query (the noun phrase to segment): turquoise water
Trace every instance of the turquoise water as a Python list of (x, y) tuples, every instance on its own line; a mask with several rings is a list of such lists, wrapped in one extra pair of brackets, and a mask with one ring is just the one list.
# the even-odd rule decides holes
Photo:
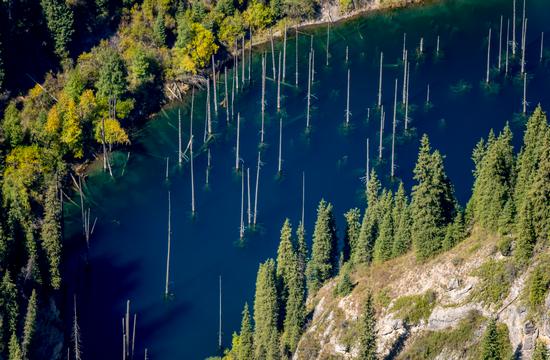
[[(67, 282), (67, 308), (72, 308), (72, 293), (77, 294), (84, 353), (86, 359), (121, 359), (122, 317), (130, 298), (132, 315), (137, 312), (136, 357), (141, 358), (146, 347), (151, 359), (200, 359), (216, 353), (218, 339), (219, 275), (222, 279), (222, 324), (223, 346), (229, 346), (232, 332), (238, 331), (244, 301), (252, 302), (258, 263), (276, 255), (280, 227), (287, 216), (296, 225), (301, 217), (302, 195), (302, 175), (305, 171), (305, 224), (308, 235), (312, 233), (317, 203), (322, 197), (333, 203), (340, 231), (344, 228), (343, 212), (352, 207), (364, 208), (363, 182), (366, 160), (366, 139), (370, 138), (370, 160), (387, 186), (395, 186), (400, 178), (410, 190), (420, 134), (428, 133), (434, 147), (446, 155), (445, 164), (459, 200), (464, 206), (472, 185), (471, 149), (492, 128), (499, 130), (510, 120), (517, 145), (523, 132), (522, 101), (523, 88), (517, 57), (510, 66), (510, 76), (506, 78), (497, 71), (500, 16), (504, 15), (504, 38), (507, 20), (512, 14), (512, 1), (449, 0), (423, 7), (372, 14), (331, 27), (330, 58), (326, 67), (326, 27), (302, 30), (299, 37), (299, 88), (295, 87), (295, 39), (292, 31), (288, 42), (286, 83), (282, 87), (282, 113), (276, 113), (276, 83), (267, 79), (265, 138), (259, 184), (258, 224), (254, 232), (248, 230), (244, 245), (239, 242), (241, 179), (235, 170), (236, 112), (241, 112), (241, 165), (250, 169), (253, 194), (260, 129), (261, 70), (259, 54), (267, 50), (267, 76), (271, 76), (270, 46), (258, 49), (253, 58), (252, 82), (235, 96), (235, 120), (227, 125), (223, 107), (214, 119), (214, 139), (210, 142), (211, 166), (206, 187), (207, 146), (203, 144), (206, 93), (195, 93), (194, 131), (196, 215), (191, 214), (190, 164), (177, 165), (179, 110), (182, 116), (184, 149), (189, 137), (190, 101), (163, 110), (136, 135), (128, 159), (126, 152), (115, 154), (114, 179), (97, 171), (86, 180), (86, 207), (92, 208), (92, 219), (98, 218), (87, 253), (80, 231), (80, 211), (67, 203), (66, 216)], [(527, 77), (528, 112), (538, 103), (550, 108), (548, 53), (545, 61), (539, 62), (541, 31), (550, 32), (550, 3), (544, 0), (528, 0)], [(401, 97), (403, 70), (401, 60), (404, 31), (410, 60), (410, 131), (405, 132), (401, 105), (397, 113), (396, 179), (390, 179), (391, 125), (395, 77), (399, 81), (398, 101)], [(315, 53), (315, 72), (310, 133), (305, 134), (308, 51), (312, 34)], [(382, 101), (386, 110), (382, 161), (378, 160), (380, 116), (377, 103), (380, 50), (384, 52)], [(171, 239), (170, 300), (164, 300), (166, 263), (168, 210), (168, 190), (171, 194)], [(486, 69), (488, 27), (492, 28), (490, 88), (483, 85)], [(283, 117), (282, 176), (277, 173), (279, 118)], [(347, 68), (351, 72), (350, 97), (350, 127), (345, 127)], [(415, 57), (421, 37), (425, 46), (423, 56)], [(430, 87), (431, 106), (425, 106), (428, 83)], [(440, 39), (440, 56), (435, 56), (437, 35)], [(223, 79), (218, 85), (219, 98), (223, 98)], [(169, 175), (166, 181), (166, 157), (169, 157)], [(349, 50), (349, 62), (345, 62), (346, 46)], [(518, 19), (518, 42), (522, 22)], [(277, 52), (283, 44), (276, 43)]]

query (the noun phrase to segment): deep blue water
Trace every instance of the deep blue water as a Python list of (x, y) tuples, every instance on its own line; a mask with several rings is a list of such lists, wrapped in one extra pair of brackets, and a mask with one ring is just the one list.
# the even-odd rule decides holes
[[(364, 208), (364, 177), (366, 160), (366, 138), (370, 139), (370, 161), (388, 187), (403, 179), (409, 192), (421, 133), (429, 134), (432, 144), (446, 156), (445, 164), (460, 203), (465, 205), (472, 186), (471, 152), (476, 142), (492, 128), (499, 130), (510, 120), (518, 145), (523, 133), (522, 101), (523, 85), (515, 58), (508, 79), (497, 73), (499, 20), (504, 15), (504, 32), (512, 10), (512, 0), (450, 0), (423, 7), (375, 13), (331, 27), (329, 67), (326, 66), (326, 27), (302, 30), (299, 39), (299, 88), (294, 87), (295, 41), (293, 30), (287, 46), (287, 70), (280, 116), (276, 111), (276, 85), (267, 79), (266, 137), (259, 183), (257, 232), (248, 234), (245, 246), (238, 246), (242, 180), (234, 170), (237, 111), (241, 114), (241, 155), (244, 168), (250, 167), (252, 194), (254, 187), (260, 125), (260, 53), (267, 51), (267, 76), (271, 76), (270, 46), (257, 50), (253, 58), (252, 82), (236, 95), (235, 119), (227, 126), (223, 107), (214, 121), (215, 140), (210, 144), (211, 156), (210, 185), (205, 187), (207, 157), (203, 141), (206, 93), (196, 92), (194, 117), (195, 151), (196, 216), (191, 216), (191, 192), (189, 164), (177, 165), (178, 133), (178, 109), (182, 114), (184, 147), (189, 138), (190, 101), (163, 110), (138, 133), (126, 165), (127, 153), (114, 154), (114, 180), (98, 171), (86, 179), (86, 206), (92, 208), (92, 219), (98, 217), (88, 255), (77, 255), (82, 249), (80, 211), (67, 203), (66, 215), (67, 257), (67, 299), (77, 294), (85, 359), (121, 359), (121, 321), (128, 298), (137, 317), (136, 357), (142, 358), (146, 346), (151, 359), (199, 359), (216, 354), (218, 335), (218, 278), (222, 275), (223, 345), (229, 346), (232, 332), (238, 331), (244, 301), (252, 303), (258, 263), (276, 255), (280, 227), (287, 216), (295, 226), (301, 217), (302, 171), (306, 173), (305, 223), (309, 239), (313, 229), (316, 207), (321, 197), (333, 203), (340, 231), (344, 226), (343, 212), (352, 207)], [(550, 108), (548, 49), (542, 65), (539, 60), (541, 31), (550, 32), (550, 3), (544, 0), (528, 0), (527, 97), (530, 112), (537, 103)], [(400, 61), (404, 31), (410, 60), (410, 132), (405, 135), (401, 106), (397, 114), (396, 179), (390, 180), (391, 125), (395, 77), (399, 83), (398, 97), (400, 101), (403, 71)], [(307, 69), (310, 35), (314, 35), (315, 67), (310, 134), (305, 134)], [(377, 161), (380, 117), (376, 107), (380, 50), (384, 52), (383, 101), (386, 112), (382, 161)], [(172, 203), (171, 301), (164, 300), (169, 189)], [(484, 88), (488, 27), (493, 29), (491, 56), (491, 90)], [(279, 178), (277, 174), (279, 116), (283, 117), (283, 175)], [(350, 128), (344, 127), (348, 67), (351, 71)], [(415, 55), (421, 36), (424, 40), (424, 56), (418, 60)], [(427, 84), (431, 89), (431, 108), (425, 106)], [(436, 37), (440, 36), (440, 58), (435, 57)], [(166, 157), (170, 157), (169, 180), (165, 179)], [(218, 99), (223, 98), (223, 77), (218, 85)], [(345, 46), (349, 46), (349, 62), (345, 62)], [(501, 63), (504, 70), (504, 44)], [(521, 22), (518, 17), (518, 42)]]

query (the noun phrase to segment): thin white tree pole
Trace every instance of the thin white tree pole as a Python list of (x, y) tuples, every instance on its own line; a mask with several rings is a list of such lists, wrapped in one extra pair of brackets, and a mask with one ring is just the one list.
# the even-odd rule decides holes
[(440, 37), (438, 34), (436, 44), (436, 56), (439, 56), (440, 50)]
[(230, 113), (229, 102), (228, 90), (227, 73), (227, 67), (225, 67), (224, 70), (224, 76), (225, 88), (225, 92), (224, 97), (225, 97), (224, 101), (225, 103), (226, 117), (226, 121), (228, 124), (230, 120), (229, 111)]
[(207, 161), (206, 174), (205, 183), (207, 187), (209, 184), (209, 178), (211, 166), (211, 151), (210, 146), (207, 150)]
[(280, 117), (279, 128), (279, 140), (278, 159), (278, 173), (281, 174), (282, 170), (282, 117)]
[(346, 107), (345, 116), (346, 126), (349, 125), (350, 109), (349, 111), (350, 104), (349, 106), (350, 100), (350, 70), (348, 67), (347, 76), (347, 88)]
[(258, 200), (259, 180), (260, 171), (261, 159), (261, 153), (259, 150), (258, 152), (257, 168), (256, 175), (255, 198), (254, 201), (254, 214), (253, 221), (254, 227), (257, 223), (257, 212)]
[(191, 206), (192, 214), (195, 215), (195, 201), (194, 178), (194, 166), (193, 143), (194, 139), (193, 132), (193, 125), (194, 91), (194, 86), (192, 89), (191, 111), (190, 118), (190, 141), (189, 145), (190, 151), (190, 164), (191, 186), (191, 199), (192, 197)]
[(252, 226), (251, 225), (251, 197), (250, 178), (250, 168), (247, 168), (247, 209), (248, 227)]
[(510, 38), (509, 40), (510, 26), (510, 20), (508, 17), (507, 22), (507, 27), (506, 42), (506, 46), (505, 65), (505, 75), (509, 74), (508, 73), (509, 63), (509, 44)]
[(527, 74), (524, 74), (523, 91), (523, 99), (522, 103), (523, 107), (523, 112), (524, 116), (526, 114), (527, 106), (527, 97), (526, 99), (527, 91)]
[(423, 50), (424, 38), (422, 37), (420, 38), (419, 49), (419, 54), (421, 55), (423, 54)]
[(392, 135), (392, 144), (391, 165), (391, 177), (393, 178), (395, 174), (395, 134), (396, 124), (397, 102), (397, 96), (398, 80), (396, 77), (395, 81), (394, 100), (393, 118)]
[(406, 82), (407, 76), (407, 71), (408, 55), (408, 51), (406, 50), (404, 50), (404, 54), (403, 59), (404, 57), (403, 70), (403, 81), (402, 100), (402, 104), (405, 105), (406, 101), (406, 90), (407, 80)]
[(169, 178), (169, 157), (166, 157), (166, 169), (165, 178), (167, 182)]
[(492, 30), (490, 27), (488, 37), (487, 57), (486, 79), (486, 83), (488, 84), (490, 80), (490, 58), (491, 40), (491, 36)]
[(265, 94), (266, 72), (266, 62), (265, 55), (262, 59), (262, 82), (261, 103), (261, 131), (260, 138), (261, 136), (260, 144), (262, 145), (264, 144), (265, 122)]
[(306, 120), (306, 129), (309, 129), (310, 123), (310, 114), (311, 94), (311, 76), (312, 54), (310, 51), (309, 55), (308, 66), (308, 86), (307, 99)]
[(406, 39), (407, 35), (405, 32), (403, 35), (403, 40), (402, 57), (402, 61), (404, 65), (406, 62)]
[[(219, 279), (219, 320), (218, 339), (218, 348), (222, 350), (222, 278), (220, 274)], [(244, 75), (244, 70), (243, 73)]]
[(239, 234), (241, 241), (244, 237), (244, 188), (244, 173), (241, 173), (241, 202), (240, 221), (240, 230)]
[(378, 106), (379, 108), (382, 104), (382, 82), (383, 70), (382, 72), (383, 66), (383, 52), (381, 52), (380, 55), (380, 63), (379, 80), (378, 99)]
[(283, 62), (282, 77), (282, 81), (285, 82), (286, 78), (286, 57), (287, 37), (287, 26), (285, 22), (284, 30), (283, 49)]
[(282, 55), (280, 51), (279, 53), (278, 62), (277, 82), (277, 112), (281, 111), (280, 110), (281, 104), (281, 60)]
[(522, 19), (522, 48), (524, 47), (525, 43), (524, 35), (526, 26), (525, 22), (526, 18), (526, 0), (523, 0), (523, 4)]
[(170, 262), (171, 240), (171, 198), (170, 191), (168, 191), (168, 231), (167, 250), (166, 271), (165, 292), (165, 298), (168, 298), (169, 294), (169, 282), (170, 266)]
[(248, 71), (248, 80), (250, 83), (251, 79), (251, 72), (252, 56), (252, 52), (253, 36), (253, 32), (251, 27), (250, 32), (249, 50), (249, 54)]
[(178, 163), (181, 168), (182, 160), (182, 133), (181, 114), (181, 110), (182, 109), (178, 108)]
[(274, 48), (273, 35), (272, 30), (270, 30), (270, 37), (271, 49), (272, 67), (273, 80), (276, 81), (277, 77), (276, 69), (275, 52)]
[(326, 66), (330, 65), (329, 64), (329, 55), (330, 37), (330, 22), (329, 22), (327, 27), (327, 31), (326, 48)]
[(349, 48), (346, 44), (345, 57), (345, 63), (347, 64), (349, 60)]
[(80, 347), (81, 343), (80, 332), (80, 328), (78, 324), (77, 310), (77, 306), (76, 295), (73, 295), (74, 306), (73, 311), (74, 311), (73, 316), (73, 329), (72, 334), (75, 358), (77, 360), (81, 360), (81, 351)]
[(301, 222), (302, 226), (305, 226), (305, 221), (304, 223), (305, 215), (305, 171), (303, 171), (302, 176), (302, 203)]
[(235, 170), (238, 172), (240, 168), (240, 113), (238, 113), (237, 116), (237, 132), (236, 145), (235, 164)]
[(544, 32), (541, 32), (541, 36), (540, 51), (540, 61), (542, 64), (543, 58), (544, 42)]
[(232, 78), (231, 95), (231, 120), (234, 120), (234, 107), (235, 93), (235, 88), (237, 83), (238, 85), (238, 81), (236, 75), (237, 71), (234, 71), (233, 74)]
[(501, 69), (502, 57), (502, 43), (503, 25), (503, 17), (501, 14), (500, 22), (499, 41), (499, 48), (498, 63), (498, 67), (499, 73)]
[(211, 104), (210, 93), (210, 82), (208, 78), (207, 79), (207, 110), (208, 130), (208, 135), (209, 137), (212, 136), (212, 120), (210, 102)]
[(527, 27), (528, 19), (525, 19), (524, 24), (523, 34), (522, 49), (521, 69), (521, 73), (524, 74), (525, 74), (525, 59), (526, 45), (526, 41)]
[(408, 123), (409, 119), (408, 115), (409, 107), (409, 98), (410, 78), (410, 63), (408, 60), (407, 65), (407, 73), (406, 80), (407, 84), (406, 89), (406, 93), (405, 112), (405, 130), (409, 129), (408, 128)]
[(428, 82), (427, 87), (426, 103), (426, 105), (428, 105), (430, 104), (430, 85)]
[(241, 39), (242, 47), (242, 59), (241, 63), (242, 67), (241, 72), (241, 77), (242, 87), (244, 90), (245, 78), (245, 57), (246, 59), (245, 52), (245, 45), (244, 34)]
[(366, 181), (366, 187), (368, 187), (368, 185), (370, 178), (370, 156), (369, 152), (370, 152), (369, 138), (367, 138), (366, 145), (366, 173), (365, 177)]
[(136, 330), (137, 314), (134, 313), (133, 324), (132, 340), (131, 349), (131, 359), (133, 359), (135, 351), (135, 342)]
[[(239, 56), (238, 43), (238, 39), (235, 39), (235, 47), (234, 52), (235, 50), (234, 61), (235, 59), (234, 67), (235, 83), (236, 89), (236, 93), (238, 93), (239, 89)], [(245, 74), (240, 74), (243, 75)]]
[(512, 30), (512, 54), (515, 58), (516, 52), (516, 0), (513, 0), (513, 11)]
[(299, 34), (297, 26), (295, 32), (296, 32), (295, 47), (296, 47), (295, 52), (295, 86), (298, 87), (298, 82), (299, 66), (298, 68), (299, 62), (298, 63), (299, 56), (298, 52), (299, 48), (298, 46), (299, 40)]
[(384, 121), (384, 109), (382, 104), (380, 114), (380, 121), (379, 148), (379, 159), (382, 159), (382, 147), (383, 139)]
[(217, 117), (218, 111), (217, 92), (217, 73), (215, 67), (215, 59), (213, 54), (212, 56), (212, 64), (213, 84), (213, 92), (214, 106), (214, 110)]

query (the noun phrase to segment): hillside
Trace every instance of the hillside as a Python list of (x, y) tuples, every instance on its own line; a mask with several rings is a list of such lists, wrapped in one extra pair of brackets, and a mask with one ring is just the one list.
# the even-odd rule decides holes
[(477, 358), (480, 343), (489, 317), (496, 316), (499, 327), (508, 331), (510, 344), (507, 348), (521, 353), (523, 359), (531, 359), (537, 338), (548, 344), (550, 337), (550, 294), (546, 295), (542, 313), (532, 309), (528, 300), (533, 269), (539, 266), (548, 266), (547, 255), (540, 255), (524, 270), (516, 271), (507, 252), (499, 249), (502, 239), (476, 228), (469, 237), (454, 248), (424, 263), (417, 262), (414, 255), (410, 253), (383, 263), (360, 267), (350, 274), (354, 287), (349, 295), (341, 297), (334, 292), (341, 278), (336, 278), (327, 283), (308, 303), (308, 309), (312, 311), (313, 315), (299, 343), (293, 359), (350, 359), (356, 356), (358, 348), (357, 321), (368, 292), (372, 292), (376, 308), (378, 352), (382, 358), (415, 359), (462, 359)]

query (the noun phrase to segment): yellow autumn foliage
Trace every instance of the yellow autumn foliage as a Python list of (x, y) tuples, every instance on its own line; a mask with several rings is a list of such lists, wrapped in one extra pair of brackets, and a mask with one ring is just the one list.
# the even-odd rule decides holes
[(130, 144), (129, 138), (127, 134), (120, 124), (119, 120), (108, 118), (103, 122), (98, 120), (95, 125), (95, 138), (98, 143), (102, 143), (102, 127), (105, 126), (105, 142), (108, 144)]

